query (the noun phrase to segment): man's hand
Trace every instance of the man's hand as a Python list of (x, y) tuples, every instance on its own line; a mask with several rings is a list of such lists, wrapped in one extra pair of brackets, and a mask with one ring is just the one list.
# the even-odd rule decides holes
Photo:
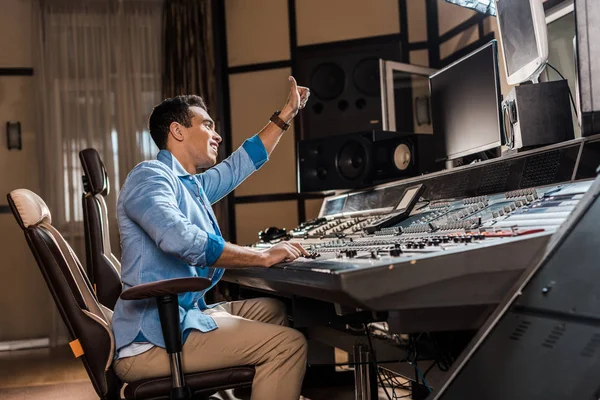
[(291, 84), (290, 92), (286, 103), (281, 112), (280, 117), (288, 124), (297, 114), (299, 110), (304, 108), (307, 102), (310, 95), (310, 89), (306, 87), (302, 86), (298, 86), (294, 77), (290, 76), (289, 80)]
[(265, 267), (271, 267), (271, 266), (281, 262), (290, 262), (303, 255), (308, 256), (309, 254), (300, 244), (283, 241), (266, 250), (262, 251), (265, 257)]

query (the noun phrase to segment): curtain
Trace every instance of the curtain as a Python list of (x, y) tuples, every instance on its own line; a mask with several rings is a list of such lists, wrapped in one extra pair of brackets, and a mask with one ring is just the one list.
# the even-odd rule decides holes
[(161, 100), (161, 30), (162, 1), (70, 0), (34, 0), (34, 63), (38, 120), (40, 174), (42, 186), (42, 196), (50, 207), (54, 223), (74, 248), (81, 260), (85, 260), (81, 198), (83, 191), (81, 166), (78, 155), (81, 149), (92, 147), (98, 151), (105, 164), (110, 179), (111, 191), (107, 200), (113, 252), (120, 256), (120, 250), (116, 218), (116, 201), (119, 189), (129, 171), (140, 161), (155, 157), (157, 152), (147, 129), (147, 121), (153, 106)]
[[(216, 92), (215, 71), (215, 59), (212, 14), (213, 0), (166, 0), (163, 15), (163, 40), (164, 48), (162, 90), (165, 98), (183, 94), (198, 94), (205, 100), (209, 113), (215, 122), (218, 131), (223, 137), (221, 116), (216, 113), (218, 97)], [(229, 238), (227, 215), (227, 196), (213, 207), (222, 233), (225, 238)], [(223, 159), (226, 155), (224, 151), (225, 146), (220, 146), (219, 160)]]

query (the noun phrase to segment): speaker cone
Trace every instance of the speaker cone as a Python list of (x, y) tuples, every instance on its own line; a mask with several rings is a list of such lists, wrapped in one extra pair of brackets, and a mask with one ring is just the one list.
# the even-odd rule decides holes
[(406, 170), (410, 165), (412, 156), (410, 149), (406, 144), (402, 143), (395, 148), (393, 159), (395, 167), (399, 170), (402, 171)]
[(352, 140), (343, 145), (338, 154), (337, 159), (337, 167), (341, 176), (348, 180), (354, 180), (362, 176), (367, 169), (367, 157), (368, 159), (367, 149), (359, 142)]
[(375, 57), (370, 57), (362, 60), (356, 64), (353, 73), (353, 82), (357, 89), (362, 93), (368, 96), (378, 96), (380, 92), (379, 71), (379, 60)]
[(316, 97), (322, 100), (331, 100), (336, 98), (343, 93), (345, 86), (345, 74), (343, 69), (338, 65), (334, 63), (322, 63), (315, 68), (310, 77), (310, 88)]

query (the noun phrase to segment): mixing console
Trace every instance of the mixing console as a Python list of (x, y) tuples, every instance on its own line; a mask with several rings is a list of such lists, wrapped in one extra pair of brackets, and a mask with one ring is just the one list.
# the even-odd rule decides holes
[(502, 194), (461, 199), (428, 202), (424, 199), (420, 200), (406, 219), (391, 227), (381, 229), (369, 235), (363, 228), (385, 217), (386, 213), (373, 214), (368, 211), (362, 214), (323, 216), (306, 222), (289, 232), (288, 236), (268, 242), (257, 243), (257, 247), (264, 248), (282, 240), (289, 240), (300, 243), (314, 254), (313, 258), (345, 260), (387, 260), (391, 258), (444, 251), (452, 249), (478, 246), (484, 243), (494, 244), (508, 237), (518, 237), (540, 232), (553, 233), (570, 214), (591, 183), (587, 181), (577, 183), (519, 190)]
[(596, 173), (599, 137), (564, 143), (445, 171), (325, 198), (319, 216), (289, 231), (272, 227), (261, 233), (257, 248), (267, 248), (282, 240), (301, 243), (312, 255), (270, 267), (228, 270), (224, 277), (226, 281), (260, 290), (330, 303), (348, 310), (388, 311), (399, 333), (477, 328), (526, 271), (534, 266), (544, 253), (551, 237), (570, 216), (590, 187)]

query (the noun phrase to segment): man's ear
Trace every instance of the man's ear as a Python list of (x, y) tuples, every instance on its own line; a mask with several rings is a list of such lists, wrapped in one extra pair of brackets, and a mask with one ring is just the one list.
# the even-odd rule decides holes
[(172, 122), (169, 127), (169, 132), (172, 137), (177, 141), (179, 142), (183, 141), (184, 138), (183, 133), (183, 128), (180, 124), (176, 122)]

